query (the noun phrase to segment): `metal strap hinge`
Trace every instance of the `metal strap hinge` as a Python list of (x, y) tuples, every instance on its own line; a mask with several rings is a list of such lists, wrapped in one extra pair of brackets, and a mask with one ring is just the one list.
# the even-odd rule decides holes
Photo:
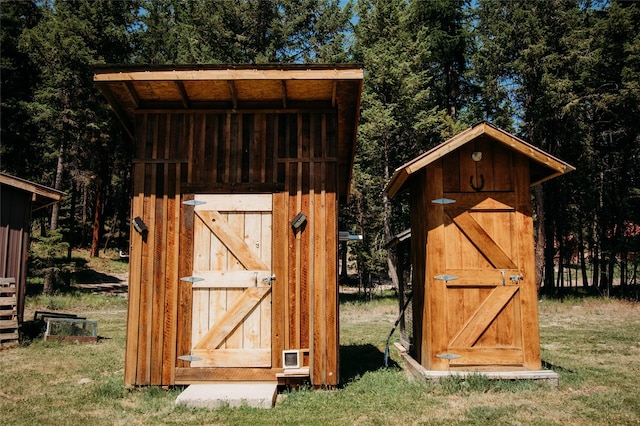
[(206, 204), (206, 202), (205, 201), (197, 200), (186, 200), (188, 201), (184, 201), (183, 204), (186, 205), (194, 206)]
[(184, 355), (178, 357), (179, 360), (191, 362), (194, 361), (199, 361), (203, 359), (203, 358), (197, 356), (191, 355)]
[(460, 277), (451, 275), (443, 274), (444, 275), (439, 275), (433, 277), (437, 280), (448, 281), (456, 280)]
[(432, 200), (432, 203), (435, 204), (440, 204), (442, 205), (455, 203), (456, 201), (456, 200), (445, 198), (439, 198), (441, 199), (436, 199)]
[(187, 276), (189, 277), (184, 277), (180, 278), (180, 281), (190, 282), (193, 283), (202, 281), (206, 280), (204, 278), (193, 276)]

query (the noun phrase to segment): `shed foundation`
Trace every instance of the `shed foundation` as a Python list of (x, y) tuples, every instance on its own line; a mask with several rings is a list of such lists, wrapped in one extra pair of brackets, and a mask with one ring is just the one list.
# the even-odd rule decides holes
[(447, 377), (454, 377), (463, 378), (475, 375), (481, 376), (491, 380), (532, 380), (545, 382), (555, 388), (559, 386), (559, 375), (551, 370), (533, 370), (499, 371), (469, 371), (455, 370), (443, 371), (427, 370), (408, 354), (402, 345), (396, 344), (399, 353), (404, 362), (405, 369), (415, 377), (429, 381), (437, 381)]
[(267, 409), (273, 407), (277, 394), (277, 383), (254, 383), (226, 383), (204, 384), (193, 384), (187, 387), (177, 398), (175, 402), (176, 406), (180, 405), (192, 408), (201, 408), (216, 409), (224, 407), (229, 407), (234, 408), (244, 406), (255, 408), (263, 408)]

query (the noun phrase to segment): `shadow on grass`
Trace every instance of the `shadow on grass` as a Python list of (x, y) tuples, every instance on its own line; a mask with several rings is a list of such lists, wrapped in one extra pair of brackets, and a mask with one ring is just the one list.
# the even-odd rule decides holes
[(94, 270), (89, 268), (76, 271), (73, 278), (76, 283), (83, 284), (95, 284), (114, 283), (118, 283), (122, 281), (118, 277), (100, 272)]
[(607, 297), (632, 301), (636, 302), (640, 300), (640, 284), (633, 284), (621, 285), (612, 285), (607, 288), (601, 288), (593, 286), (585, 287), (581, 286), (575, 287), (556, 287), (550, 290), (542, 289), (541, 296), (546, 299), (563, 301), (567, 300), (579, 300), (591, 298), (596, 298)]
[[(364, 344), (360, 345), (340, 345), (341, 387), (368, 372), (375, 371), (384, 368), (384, 353), (372, 344)], [(389, 359), (389, 368), (399, 368), (398, 364)]]
[[(76, 292), (118, 294), (128, 292), (128, 283), (117, 276), (108, 274), (89, 268), (84, 268), (73, 272), (61, 272), (57, 278), (54, 287), (55, 294), (68, 294)], [(35, 280), (29, 280), (26, 287), (26, 296), (36, 296), (43, 293), (43, 287), (42, 278)]]
[(397, 295), (392, 291), (386, 290), (382, 292), (377, 291), (370, 297), (361, 292), (347, 292), (341, 291), (339, 295), (339, 304), (359, 302), (363, 303), (381, 300), (397, 300)]
[(128, 292), (128, 282), (116, 276), (96, 271), (90, 268), (86, 268), (75, 272), (73, 281), (75, 282), (73, 288), (78, 289), (83, 292), (111, 294), (122, 294)]

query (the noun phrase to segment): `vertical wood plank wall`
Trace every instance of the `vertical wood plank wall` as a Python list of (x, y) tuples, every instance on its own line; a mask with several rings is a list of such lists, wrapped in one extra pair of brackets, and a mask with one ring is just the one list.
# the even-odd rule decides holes
[(16, 287), (17, 317), (20, 324), (23, 319), (24, 303), (26, 284), (26, 264), (29, 239), (31, 214), (31, 203), (32, 193), (2, 184), (0, 191), (1, 195), (0, 210), (0, 277), (9, 278), (15, 278)]
[[(177, 113), (138, 113), (136, 122), (132, 218), (140, 217), (149, 229), (145, 236), (131, 229), (129, 306), (125, 371), (125, 383), (129, 385), (170, 385), (174, 383), (176, 367), (189, 367), (187, 362), (177, 360), (177, 354), (189, 353), (191, 346), (191, 291), (189, 283), (180, 282), (180, 277), (191, 275), (193, 209), (181, 203), (196, 193), (274, 193), (273, 224), (273, 270), (277, 277), (273, 290), (273, 367), (281, 367), (281, 349), (310, 349), (311, 380), (314, 385), (334, 385), (338, 383), (337, 216), (337, 112), (329, 110), (289, 113)], [(289, 222), (299, 212), (304, 213), (309, 220), (301, 232), (294, 233)]]

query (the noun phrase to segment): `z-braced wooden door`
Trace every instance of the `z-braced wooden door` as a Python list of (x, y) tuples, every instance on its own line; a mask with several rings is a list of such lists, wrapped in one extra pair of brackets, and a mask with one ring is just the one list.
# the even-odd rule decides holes
[[(427, 260), (431, 291), (441, 295), (430, 299), (429, 316), (437, 326), (432, 328), (431, 364), (439, 368), (501, 366), (530, 369), (539, 368), (539, 345), (535, 283), (533, 279), (533, 242), (530, 212), (529, 194), (517, 189), (514, 191), (494, 191), (439, 193), (442, 198), (432, 199), (430, 210), (431, 224), (427, 245), (434, 247)], [(526, 180), (516, 177), (516, 188)]]
[(272, 194), (218, 195), (220, 194), (195, 195), (193, 274), (188, 278), (192, 283), (192, 332), (191, 367), (272, 367), (271, 318), (271, 286), (274, 279), (271, 268), (272, 234)]

